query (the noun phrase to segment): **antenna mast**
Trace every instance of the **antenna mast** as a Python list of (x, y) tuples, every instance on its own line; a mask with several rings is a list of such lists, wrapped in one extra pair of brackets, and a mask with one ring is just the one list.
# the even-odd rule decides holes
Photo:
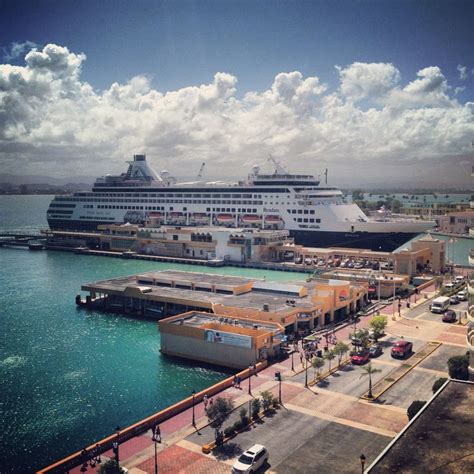
[(328, 170), (326, 167), (325, 172), (325, 184), (327, 184)]
[(198, 173), (197, 177), (199, 180), (202, 176), (203, 171), (206, 163), (204, 161), (201, 165), (201, 166)]

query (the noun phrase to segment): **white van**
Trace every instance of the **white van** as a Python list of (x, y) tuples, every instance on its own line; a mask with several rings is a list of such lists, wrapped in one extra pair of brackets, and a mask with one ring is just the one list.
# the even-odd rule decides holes
[(432, 302), (430, 308), (431, 312), (434, 313), (444, 313), (449, 307), (450, 302), (450, 298), (448, 297), (440, 296), (442, 297), (435, 298)]

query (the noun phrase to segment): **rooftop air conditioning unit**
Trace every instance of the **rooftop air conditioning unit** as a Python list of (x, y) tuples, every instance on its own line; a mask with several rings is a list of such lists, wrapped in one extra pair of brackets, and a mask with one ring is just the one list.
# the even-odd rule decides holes
[(269, 312), (270, 307), (268, 303), (264, 303), (263, 306), (263, 311), (268, 312)]

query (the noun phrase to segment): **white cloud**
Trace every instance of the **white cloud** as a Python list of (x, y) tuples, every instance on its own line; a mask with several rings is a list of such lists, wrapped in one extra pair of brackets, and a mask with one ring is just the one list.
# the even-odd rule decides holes
[(467, 79), (468, 75), (467, 71), (467, 67), (459, 64), (457, 67), (457, 71), (459, 72), (459, 76), (460, 80), (464, 80)]
[(392, 64), (386, 63), (364, 63), (356, 62), (345, 68), (337, 67), (341, 82), (341, 94), (356, 101), (362, 99), (370, 98), (371, 99), (377, 99), (384, 96), (400, 82), (400, 73)]
[[(81, 78), (81, 68), (87, 56), (70, 52), (67, 48), (51, 44), (38, 51), (31, 51), (25, 56), (26, 66), (0, 65), (0, 158), (4, 172), (63, 176), (68, 175), (96, 175), (123, 170), (123, 162), (135, 153), (147, 152), (154, 167), (169, 169), (178, 176), (192, 176), (204, 160), (208, 165), (206, 170), (210, 178), (240, 178), (253, 163), (265, 161), (269, 153), (278, 157), (292, 169), (317, 173), (328, 165), (341, 177), (354, 178), (355, 170), (364, 168), (369, 173), (383, 174), (383, 168), (398, 163), (401, 177), (405, 165), (439, 162), (469, 153), (474, 129), (474, 103), (460, 104), (451, 94), (446, 79), (438, 67), (427, 67), (418, 72), (417, 78), (403, 87), (400, 72), (391, 64), (371, 64), (355, 63), (340, 70), (340, 89), (332, 91), (315, 76), (306, 78), (298, 71), (279, 73), (266, 91), (246, 93), (241, 99), (236, 96), (237, 77), (218, 71), (210, 83), (162, 93), (154, 89), (148, 77), (136, 76), (124, 84), (114, 83), (104, 92), (97, 92)], [(361, 99), (375, 107), (357, 105)]]

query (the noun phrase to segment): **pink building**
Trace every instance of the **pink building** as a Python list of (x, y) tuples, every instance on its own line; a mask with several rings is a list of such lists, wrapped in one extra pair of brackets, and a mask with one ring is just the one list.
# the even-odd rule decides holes
[(464, 211), (462, 212), (453, 212), (448, 214), (444, 216), (440, 216), (436, 218), (439, 226), (439, 230), (442, 232), (458, 234), (469, 234), (469, 228), (474, 226), (474, 211)]

